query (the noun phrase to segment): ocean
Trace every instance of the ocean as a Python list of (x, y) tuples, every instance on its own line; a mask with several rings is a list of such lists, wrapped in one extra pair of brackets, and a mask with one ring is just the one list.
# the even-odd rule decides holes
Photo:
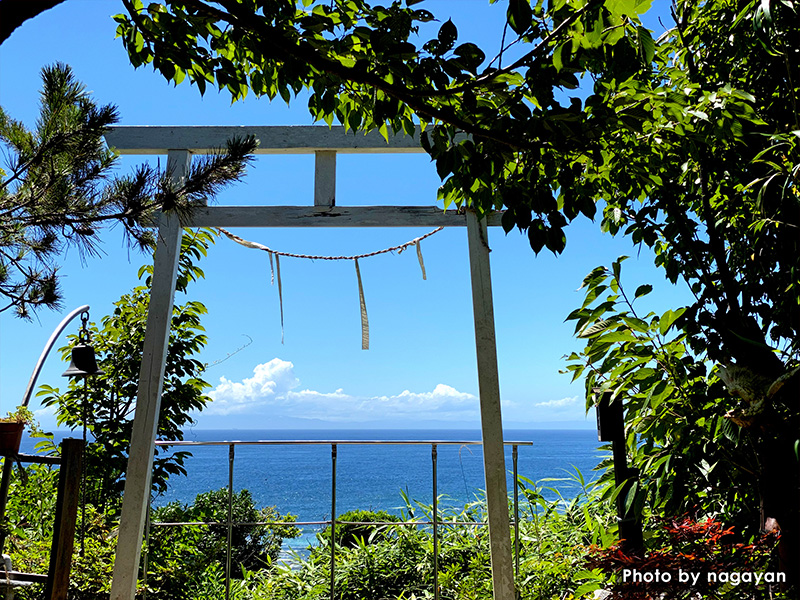
[[(330, 444), (289, 444), (285, 445), (245, 445), (234, 448), (233, 490), (249, 489), (258, 506), (275, 506), (281, 514), (292, 513), (300, 521), (324, 521), (331, 517), (331, 479), (332, 465)], [(356, 509), (383, 510), (399, 516), (405, 508), (401, 490), (412, 502), (430, 506), (433, 496), (431, 445), (384, 444), (338, 444), (336, 470), (336, 515)], [(518, 474), (557, 491), (566, 498), (573, 497), (580, 489), (572, 476), (579, 470), (588, 482), (600, 475), (594, 469), (603, 457), (595, 431), (567, 430), (506, 430), (504, 435), (506, 442), (518, 442)], [(186, 441), (272, 440), (341, 441), (383, 440), (391, 441), (479, 441), (481, 432), (458, 430), (385, 430), (221, 431), (204, 430), (187, 432)], [(481, 445), (442, 444), (437, 446), (437, 489), (442, 509), (458, 509), (482, 496), (484, 481)], [(172, 501), (189, 502), (199, 493), (228, 486), (229, 447), (223, 446), (194, 446), (189, 448), (193, 455), (186, 463), (187, 476), (171, 479), (169, 491), (154, 500), (156, 507)], [(288, 543), (291, 548), (300, 549), (313, 542), (319, 526), (302, 528), (303, 536)], [(506, 446), (507, 482), (512, 492), (512, 446)], [(557, 497), (556, 491), (546, 491), (545, 496), (553, 500)]]
[[(275, 506), (281, 514), (294, 514), (298, 521), (324, 521), (331, 517), (331, 444), (291, 444), (243, 445), (234, 447), (233, 490), (249, 489), (258, 506)], [(337, 445), (336, 484), (336, 515), (355, 509), (382, 510), (398, 515), (406, 508), (400, 491), (413, 501), (428, 506), (433, 502), (431, 444), (348, 444)], [(598, 449), (597, 432), (590, 430), (505, 430), (506, 442), (518, 442), (518, 474), (547, 488), (545, 496), (553, 500), (559, 494), (566, 498), (573, 497), (580, 489), (573, 476), (579, 471), (588, 482), (600, 475), (594, 468), (606, 454)], [(461, 430), (189, 430), (185, 436), (186, 441), (206, 442), (219, 441), (350, 441), (383, 440), (388, 442), (409, 441), (479, 441), (481, 432)], [(442, 444), (437, 446), (437, 483), (441, 509), (457, 509), (481, 497), (484, 482), (481, 445)], [(168, 492), (155, 498), (152, 505), (160, 506), (173, 501), (189, 503), (200, 493), (228, 486), (229, 445), (183, 447), (193, 453), (185, 465), (188, 475), (171, 477)], [(304, 527), (302, 537), (289, 543), (292, 548), (302, 548), (313, 542), (319, 526)], [(512, 491), (512, 447), (506, 446), (507, 485)]]

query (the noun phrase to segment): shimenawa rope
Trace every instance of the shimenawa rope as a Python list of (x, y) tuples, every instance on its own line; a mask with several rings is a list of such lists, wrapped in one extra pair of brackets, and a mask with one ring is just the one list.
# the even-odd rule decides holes
[(284, 344), (284, 318), (280, 261), (280, 256), (304, 259), (317, 260), (354, 260), (358, 286), (362, 333), (362, 349), (369, 349), (369, 326), (362, 280), (358, 260), (391, 252), (401, 253), (410, 247), (415, 246), (423, 280), (427, 280), (420, 242), (440, 231), (444, 228), (439, 226), (438, 228), (403, 244), (368, 253), (346, 256), (312, 255), (291, 253), (274, 250), (262, 244), (246, 240), (222, 228), (217, 228), (220, 232), (233, 241), (245, 247), (264, 251), (269, 254), (271, 277), (271, 284), (274, 285), (277, 274), (281, 327), (281, 343)]

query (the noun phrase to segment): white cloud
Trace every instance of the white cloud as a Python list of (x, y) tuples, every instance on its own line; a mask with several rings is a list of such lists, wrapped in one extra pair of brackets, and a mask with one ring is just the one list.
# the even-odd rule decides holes
[(43, 419), (47, 420), (55, 417), (57, 405), (52, 405), (50, 406), (44, 406), (38, 409), (33, 411), (34, 416), (38, 421)]
[(473, 395), (440, 383), (432, 391), (418, 392), (406, 390), (394, 395), (372, 396), (357, 396), (346, 393), (342, 387), (330, 392), (307, 389), (299, 389), (300, 381), (294, 374), (294, 365), (290, 362), (276, 358), (254, 368), (253, 376), (236, 383), (223, 377), (214, 390), (209, 393), (213, 400), (204, 411), (203, 415), (266, 414), (276, 418), (284, 417), (314, 419), (332, 422), (351, 422), (399, 419), (421, 422), (427, 419), (464, 421), (478, 419), (478, 399)]
[(577, 404), (578, 400), (577, 396), (572, 397), (567, 397), (556, 400), (553, 400), (537, 403), (533, 405), (536, 407), (559, 408), (571, 406)]
[(220, 377), (220, 383), (208, 395), (214, 400), (205, 410), (205, 414), (212, 414), (225, 415), (233, 413), (241, 413), (258, 406), (285, 401), (290, 390), (298, 386), (299, 382), (293, 373), (294, 364), (276, 358), (268, 362), (258, 365), (254, 368), (253, 377), (247, 378), (240, 382), (233, 382), (224, 377)]

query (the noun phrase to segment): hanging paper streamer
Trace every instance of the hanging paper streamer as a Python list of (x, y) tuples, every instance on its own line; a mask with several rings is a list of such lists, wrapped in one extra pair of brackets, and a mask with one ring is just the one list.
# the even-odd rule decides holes
[(274, 285), (275, 281), (275, 271), (273, 261), (273, 254), (272, 252), (268, 252), (270, 264), (271, 276), (271, 285)]
[(421, 270), (423, 280), (426, 280), (426, 274), (420, 242), (418, 240), (415, 245), (416, 245), (417, 256)]
[(316, 260), (354, 260), (358, 281), (362, 331), (362, 349), (369, 349), (369, 326), (358, 259), (376, 256), (392, 252), (402, 253), (406, 249), (416, 245), (417, 255), (422, 274), (423, 280), (427, 279), (420, 243), (423, 240), (442, 230), (443, 226), (438, 228), (412, 240), (399, 245), (368, 253), (351, 256), (308, 255), (276, 251), (264, 245), (244, 239), (220, 227), (216, 229), (236, 243), (249, 248), (265, 251), (270, 255), (271, 283), (274, 284), (277, 273), (281, 326), (281, 343), (284, 344), (284, 316), (282, 294), (282, 289), (279, 256)]
[(275, 260), (277, 276), (279, 299), (280, 310), (281, 332), (281, 343), (284, 344), (284, 316), (282, 296), (282, 287), (280, 265), (280, 256), (276, 254)]
[(354, 259), (358, 283), (359, 296), (361, 320), (362, 336), (362, 350), (369, 350), (369, 326), (364, 295), (361, 275), (359, 266), (358, 259)]

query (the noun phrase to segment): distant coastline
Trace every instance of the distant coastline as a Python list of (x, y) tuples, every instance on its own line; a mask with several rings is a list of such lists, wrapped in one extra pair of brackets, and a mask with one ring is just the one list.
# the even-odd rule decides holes
[[(235, 428), (219, 428), (204, 426), (194, 426), (186, 428), (184, 435), (187, 440), (191, 432), (234, 431), (250, 432), (257, 431), (271, 431), (280, 432), (304, 430), (313, 431), (340, 431), (344, 432), (367, 431), (377, 432), (418, 431), (434, 432), (473, 431), (480, 435), (479, 425), (468, 423), (455, 423), (441, 424), (425, 423), (413, 428), (399, 428), (374, 426), (368, 423), (354, 423), (337, 426), (333, 426), (329, 423), (320, 421), (313, 421), (302, 426), (271, 427), (267, 429), (263, 427)], [(550, 421), (534, 423), (517, 423), (504, 427), (504, 434), (506, 438), (515, 431), (591, 431), (596, 430), (596, 424), (594, 420), (587, 419), (586, 421)], [(81, 437), (81, 430), (56, 429), (48, 432), (53, 434), (57, 440), (70, 436), (75, 437)]]

